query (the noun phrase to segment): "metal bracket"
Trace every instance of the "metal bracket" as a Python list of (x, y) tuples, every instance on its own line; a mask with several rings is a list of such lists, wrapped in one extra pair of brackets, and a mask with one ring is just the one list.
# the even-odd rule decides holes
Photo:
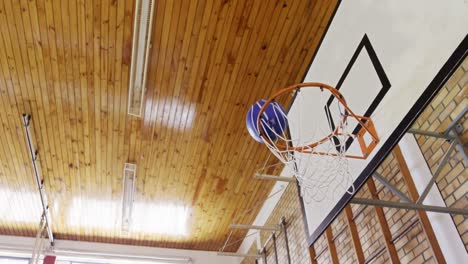
[(270, 180), (286, 182), (296, 182), (296, 181), (295, 177), (291, 177), (277, 176), (256, 173), (254, 176), (255, 179)]
[(235, 224), (231, 224), (230, 227), (232, 229), (253, 229), (257, 230), (274, 231), (278, 231), (279, 229), (279, 227), (273, 226), (263, 226), (251, 225)]
[(217, 252), (217, 255), (222, 256), (226, 256), (243, 257), (247, 257), (258, 258), (262, 257), (262, 255), (256, 254), (243, 254), (239, 253), (223, 252)]
[(271, 233), (257, 253), (258, 254), (252, 254), (232, 253), (223, 251), (226, 245), (230, 245), (235, 242), (229, 243), (228, 244), (230, 236), (229, 236), (221, 249), (216, 253), (219, 255), (226, 256), (249, 257), (259, 259), (263, 259), (263, 263), (266, 263), (266, 256), (267, 252), (266, 249), (269, 242), (273, 240), (274, 258), (277, 264), (278, 262), (277, 241), (277, 235), (283, 233), (285, 242), (287, 255), (288, 259), (288, 263), (291, 263), (291, 259), (290, 255), (289, 244), (286, 227), (286, 222), (285, 217), (282, 217), (280, 223), (274, 226), (263, 226), (253, 225), (235, 224), (231, 224), (230, 227), (232, 229), (252, 229), (262, 231), (270, 231)]
[(407, 203), (395, 202), (391, 201), (379, 200), (360, 198), (353, 198), (350, 203), (365, 205), (385, 207), (404, 209), (415, 210), (420, 210), (432, 212), (444, 213), (455, 214), (468, 215), (468, 211), (467, 209), (436, 206), (418, 204), (416, 203)]
[(402, 200), (408, 203), (413, 202), (403, 193), (395, 186), (388, 181), (381, 175), (379, 173), (375, 172), (373, 175), (375, 179), (376, 179), (383, 185), (388, 188), (388, 189)]
[(433, 185), (436, 181), (443, 168), (449, 160), (451, 154), (456, 146), (463, 158), (465, 163), (468, 164), (468, 158), (463, 145), (459, 136), (463, 130), (463, 126), (460, 122), (468, 112), (468, 107), (465, 107), (454, 119), (448, 126), (445, 131), (441, 133), (416, 129), (409, 129), (408, 132), (414, 134), (415, 134), (445, 139), (452, 144), (451, 145), (442, 158), (433, 176), (417, 201), (416, 204), (422, 204), (429, 192)]

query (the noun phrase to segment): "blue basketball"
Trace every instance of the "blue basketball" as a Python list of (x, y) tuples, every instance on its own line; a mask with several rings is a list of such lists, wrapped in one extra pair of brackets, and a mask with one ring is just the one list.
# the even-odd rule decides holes
[[(262, 126), (262, 132), (265, 133), (266, 138), (271, 139), (269, 140), (274, 141), (277, 139), (278, 135), (282, 135), (287, 126), (287, 122), (286, 113), (285, 109), (277, 102), (271, 102), (267, 107), (263, 113), (261, 119), (263, 120), (260, 122), (265, 124), (265, 126)], [(246, 125), (249, 132), (252, 137), (257, 141), (263, 143), (259, 130), (257, 126), (258, 123), (259, 113), (266, 100), (262, 99), (252, 105), (247, 114), (246, 119)]]

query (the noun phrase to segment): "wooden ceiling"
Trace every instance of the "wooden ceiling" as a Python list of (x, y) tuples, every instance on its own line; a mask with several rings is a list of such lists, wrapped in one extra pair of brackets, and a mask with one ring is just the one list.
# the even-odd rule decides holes
[[(245, 114), (253, 102), (286, 85), (301, 81), (338, 1), (249, 0), (227, 1), (156, 1), (147, 89), (145, 95), (142, 119), (127, 115), (129, 66), (131, 58), (134, 1), (1, 0), (0, 5), (0, 195), (0, 234), (34, 236), (39, 219), (39, 203), (21, 117), (22, 112), (32, 114), (33, 135), (39, 152), (39, 162), (49, 200), (53, 230), (57, 239), (65, 239), (206, 250), (217, 250), (225, 240), (232, 222), (250, 223), (258, 210), (242, 213), (264, 201), (273, 184), (251, 178), (268, 156), (267, 149), (250, 138), (245, 127)], [(157, 215), (155, 204), (185, 207), (189, 213), (186, 235), (160, 234), (143, 229), (125, 234), (120, 231), (123, 165), (127, 161), (138, 165), (135, 203), (141, 204), (139, 215), (156, 224), (168, 215)], [(243, 236), (240, 232), (232, 240)]]

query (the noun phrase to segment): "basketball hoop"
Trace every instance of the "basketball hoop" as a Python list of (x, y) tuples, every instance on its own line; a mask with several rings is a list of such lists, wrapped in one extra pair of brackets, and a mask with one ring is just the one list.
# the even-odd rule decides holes
[[(350, 172), (349, 159), (366, 159), (380, 141), (371, 118), (356, 115), (348, 105), (343, 95), (335, 88), (326, 84), (315, 82), (292, 85), (277, 92), (268, 99), (259, 101), (252, 106), (247, 117), (247, 125), (252, 136), (257, 140), (265, 144), (273, 154), (293, 172), (297, 179), (301, 188), (301, 194), (308, 200), (312, 199), (319, 201), (343, 191), (354, 193), (353, 179)], [(294, 94), (294, 102), (288, 114), (279, 102), (291, 100), (285, 96)], [(352, 149), (349, 148), (355, 140), (359, 143), (353, 145)], [(349, 129), (354, 126), (353, 132)]]

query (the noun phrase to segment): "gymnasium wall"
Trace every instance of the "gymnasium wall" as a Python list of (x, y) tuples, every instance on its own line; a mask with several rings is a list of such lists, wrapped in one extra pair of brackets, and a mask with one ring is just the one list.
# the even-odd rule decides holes
[[(413, 127), (431, 131), (443, 131), (468, 103), (468, 58), (463, 62), (432, 102), (422, 114)], [(401, 263), (436, 263), (432, 250), (416, 213), (409, 210), (384, 208), (384, 212)], [(290, 183), (268, 221), (267, 225), (278, 223), (283, 214), (288, 221), (288, 233), (290, 244), (292, 263), (311, 263), (306, 241), (299, 201), (297, 197), (297, 187)], [(369, 206), (351, 205), (355, 222), (366, 261), (373, 259), (373, 263), (388, 263), (389, 259), (382, 233), (374, 208)], [(455, 152), (448, 163), (444, 168), (436, 183), (447, 206), (462, 208), (468, 208), (468, 178), (467, 171), (460, 154)], [(334, 221), (331, 226), (338, 257), (340, 263), (357, 263), (351, 236), (347, 227), (347, 221), (344, 211)], [(448, 148), (449, 144), (443, 140), (423, 137), (416, 137), (425, 158), (433, 174), (437, 168), (438, 163)], [(396, 186), (404, 193), (409, 196), (395, 156), (391, 153), (377, 170), (382, 176)], [(322, 235), (313, 245), (316, 255), (316, 263), (331, 263), (331, 259), (326, 236)], [(468, 223), (466, 217), (460, 215), (452, 216), (453, 220), (468, 251)], [(395, 201), (400, 199), (377, 181), (374, 181), (377, 188), (379, 199)], [(287, 263), (284, 244), (278, 242), (279, 263)], [(468, 121), (464, 118), (464, 130), (462, 139), (466, 150), (468, 137)], [(370, 198), (369, 189), (365, 186), (358, 192), (357, 197), (363, 197)], [(268, 263), (274, 263), (271, 245), (268, 249)], [(255, 259), (244, 259), (242, 264), (255, 263)], [(249, 252), (257, 252), (255, 244)], [(264, 233), (262, 242), (267, 237)], [(277, 239), (282, 242), (282, 236)]]
[[(466, 107), (468, 107), (468, 58), (466, 58), (462, 64), (454, 73), (427, 109), (422, 114), (413, 127), (420, 129), (432, 131), (444, 131), (457, 115)], [(458, 208), (468, 208), (468, 172), (461, 155), (457, 150), (451, 155), (450, 160), (444, 167), (436, 183), (447, 206)], [(444, 140), (421, 136), (417, 136), (416, 138), (426, 160), (433, 174), (437, 169), (439, 162), (449, 147), (450, 144)], [(452, 216), (454, 221), (467, 250), (468, 250), (468, 224), (467, 217), (460, 215)], [(466, 152), (468, 147), (468, 119), (466, 115), (462, 120), (463, 126), (462, 140)]]
[[(289, 184), (286, 189), (277, 205), (273, 211), (265, 225), (267, 226), (279, 224), (283, 215), (286, 219), (287, 225), (287, 232), (292, 263), (302, 264), (306, 264), (310, 263), (308, 249), (304, 229), (304, 225), (298, 197), (296, 185), (294, 184)], [(277, 237), (278, 263), (287, 263), (287, 257), (283, 232)], [(267, 263), (275, 263), (272, 245), (271, 241), (267, 248)], [(242, 263), (244, 264), (251, 263), (255, 263), (255, 259), (251, 258), (245, 258)], [(266, 241), (269, 233), (265, 232), (261, 232), (261, 241)], [(257, 253), (257, 248), (255, 242), (248, 253)]]

